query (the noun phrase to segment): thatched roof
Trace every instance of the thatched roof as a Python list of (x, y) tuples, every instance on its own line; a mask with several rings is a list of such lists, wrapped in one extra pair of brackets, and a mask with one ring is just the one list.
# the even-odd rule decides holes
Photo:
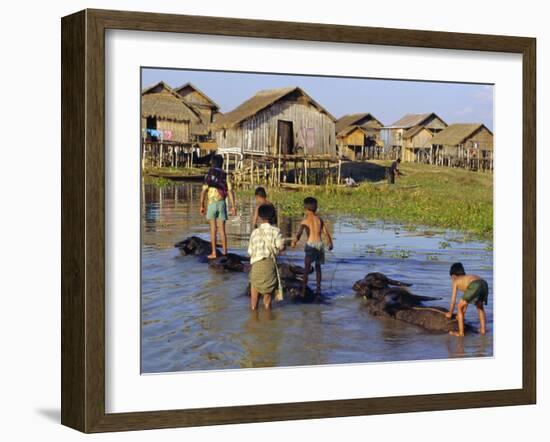
[(418, 125), (419, 126), (414, 126), (403, 133), (403, 138), (406, 139), (411, 138), (418, 134), (423, 128), (424, 130), (424, 126)]
[(250, 117), (267, 108), (282, 99), (292, 94), (298, 94), (304, 97), (321, 112), (325, 114), (334, 121), (337, 121), (331, 114), (308, 95), (300, 87), (289, 87), (285, 88), (265, 90), (260, 91), (233, 110), (219, 117), (213, 124), (214, 129), (228, 128), (233, 127)]
[[(181, 96), (185, 99), (185, 92), (190, 90), (195, 92), (202, 96), (208, 103), (208, 106), (214, 110), (219, 110), (220, 106), (215, 102), (208, 96), (199, 89), (196, 86), (189, 82), (173, 89), (177, 94)], [(196, 103), (187, 103), (193, 105)]]
[[(353, 114), (348, 114), (343, 116), (336, 121), (336, 133), (338, 134), (342, 131), (351, 126), (357, 125), (357, 122), (364, 119), (368, 117), (380, 124), (380, 126), (383, 126), (381, 122), (377, 119), (370, 113), (357, 113)], [(365, 124), (365, 126), (372, 125), (370, 121)]]
[(358, 129), (362, 132), (366, 134), (365, 129), (364, 129), (360, 126), (355, 125), (351, 125), (346, 127), (339, 132), (338, 131), (337, 136), (342, 137), (344, 137), (348, 135), (354, 131)]
[(492, 134), (493, 133), (482, 124), (478, 123), (474, 123), (472, 124), (452, 124), (434, 136), (430, 142), (433, 145), (445, 145), (454, 146), (462, 144), (464, 141), (482, 128), (484, 128)]
[(411, 128), (414, 126), (420, 126), (427, 120), (432, 116), (438, 116), (432, 112), (431, 113), (413, 114), (407, 114), (403, 117), (392, 124), (388, 127), (395, 128), (407, 128), (405, 129)]
[(184, 102), (184, 100), (162, 81), (142, 91), (141, 104), (141, 111), (142, 117), (153, 117), (178, 121), (200, 122), (200, 117), (197, 112)]

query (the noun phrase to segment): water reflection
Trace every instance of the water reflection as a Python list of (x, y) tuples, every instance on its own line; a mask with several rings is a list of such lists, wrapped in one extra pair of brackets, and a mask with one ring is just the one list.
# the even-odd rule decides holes
[[(453, 233), (411, 232), (397, 225), (369, 222), (361, 218), (328, 217), (335, 241), (335, 249), (327, 255), (327, 262), (323, 269), (323, 291), (330, 303), (319, 305), (276, 305), (273, 311), (250, 312), (244, 294), (248, 275), (213, 272), (193, 257), (182, 257), (172, 244), (189, 235), (208, 236), (208, 226), (199, 213), (200, 186), (188, 183), (162, 187), (144, 184), (142, 196), (142, 371), (149, 372), (327, 364), (491, 356), (493, 349), (492, 322), (492, 291), (487, 308), (488, 336), (469, 335), (463, 340), (445, 335), (433, 334), (396, 321), (370, 317), (353, 294), (350, 285), (370, 271), (381, 271), (397, 279), (413, 283), (414, 293), (442, 297), (441, 305), (447, 305), (450, 297), (449, 264), (461, 260), (469, 272), (481, 274), (492, 288), (492, 253), (486, 244), (473, 242), (453, 242)], [(230, 249), (244, 253), (250, 233), (253, 202), (252, 198), (238, 200), (239, 216), (229, 218), (227, 229)], [(280, 217), (280, 226), (288, 238), (296, 229), (299, 219)], [(304, 259), (302, 250), (289, 250), (282, 259), (298, 264)], [(467, 320), (477, 323), (475, 309), (468, 309)]]

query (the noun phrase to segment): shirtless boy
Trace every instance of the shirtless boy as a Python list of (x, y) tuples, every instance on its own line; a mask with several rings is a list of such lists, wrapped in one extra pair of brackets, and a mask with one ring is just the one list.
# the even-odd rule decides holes
[(319, 298), (321, 291), (321, 282), (322, 278), (321, 267), (325, 260), (324, 251), (324, 244), (321, 237), (325, 236), (329, 251), (333, 249), (333, 241), (324, 221), (316, 214), (317, 208), (317, 200), (311, 196), (304, 199), (304, 212), (305, 216), (300, 225), (295, 238), (292, 242), (292, 247), (296, 247), (305, 229), (307, 236), (307, 241), (305, 247), (305, 252), (304, 267), (306, 270), (303, 277), (303, 283), (302, 296), (304, 296), (308, 282), (308, 274), (312, 264), (315, 266), (316, 278), (316, 293)]
[(445, 316), (452, 319), (458, 290), (463, 291), (463, 295), (458, 304), (457, 309), (457, 316), (459, 332), (449, 332), (456, 336), (464, 336), (464, 319), (468, 304), (473, 304), (476, 306), (480, 323), (480, 334), (486, 334), (486, 316), (484, 307), (487, 303), (488, 295), (489, 291), (487, 282), (478, 276), (471, 274), (466, 274), (464, 267), (461, 263), (453, 263), (450, 269), (450, 274), (452, 282), (452, 295), (449, 312)]

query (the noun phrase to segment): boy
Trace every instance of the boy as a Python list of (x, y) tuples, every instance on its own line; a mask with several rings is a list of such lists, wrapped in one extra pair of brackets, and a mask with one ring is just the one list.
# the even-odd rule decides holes
[(464, 336), (464, 317), (469, 303), (476, 306), (480, 323), (480, 333), (484, 335), (486, 332), (486, 317), (484, 307), (487, 303), (488, 295), (489, 291), (487, 282), (476, 275), (471, 274), (467, 275), (462, 263), (453, 263), (450, 269), (450, 274), (452, 282), (452, 297), (449, 312), (445, 315), (449, 320), (453, 315), (458, 289), (464, 293), (458, 304), (457, 311), (457, 316), (459, 331), (450, 333), (456, 336)]
[(315, 265), (316, 279), (316, 295), (320, 298), (321, 290), (321, 281), (322, 277), (321, 270), (321, 265), (324, 264), (324, 245), (322, 241), (322, 235), (325, 235), (328, 245), (328, 249), (332, 251), (333, 245), (331, 236), (323, 220), (316, 214), (317, 208), (317, 200), (311, 196), (304, 199), (304, 212), (305, 216), (300, 225), (295, 239), (292, 242), (292, 248), (296, 247), (305, 229), (306, 230), (307, 238), (305, 249), (304, 267), (306, 270), (303, 277), (303, 284), (302, 295), (304, 297), (308, 281), (308, 273), (312, 263)]
[(253, 217), (252, 224), (253, 228), (257, 227), (258, 223), (258, 209), (263, 205), (271, 205), (274, 209), (274, 219), (269, 221), (273, 225), (277, 225), (277, 219), (276, 210), (273, 204), (267, 199), (267, 195), (265, 189), (262, 187), (257, 187), (255, 191), (255, 201), (256, 205)]
[(255, 311), (258, 307), (259, 296), (263, 296), (263, 304), (265, 309), (270, 310), (272, 295), (279, 287), (279, 280), (276, 259), (279, 253), (285, 249), (283, 236), (278, 228), (270, 224), (270, 220), (275, 216), (274, 206), (265, 204), (258, 208), (259, 227), (253, 230), (250, 239), (248, 250), (251, 267), (249, 276), (251, 289), (250, 308)]
[[(229, 196), (231, 204), (231, 213), (234, 217), (236, 213), (235, 197), (230, 182), (228, 182), (226, 173), (222, 168), (224, 158), (220, 155), (214, 155), (212, 159), (211, 166), (206, 176), (200, 197), (200, 212), (203, 216), (206, 212), (206, 217), (210, 224), (210, 231), (212, 250), (211, 254), (206, 258), (211, 259), (216, 259), (217, 228), (219, 227), (221, 235), (223, 254), (227, 254), (227, 240), (225, 228), (225, 223), (228, 219), (227, 212), (226, 198)], [(208, 201), (208, 206), (205, 210), (205, 200), (206, 196)]]

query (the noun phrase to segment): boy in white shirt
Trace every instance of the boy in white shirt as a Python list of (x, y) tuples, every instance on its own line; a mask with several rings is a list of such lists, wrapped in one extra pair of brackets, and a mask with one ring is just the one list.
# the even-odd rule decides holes
[(279, 281), (276, 259), (279, 253), (285, 249), (284, 240), (280, 230), (276, 227), (270, 224), (270, 220), (274, 220), (275, 210), (272, 205), (263, 205), (258, 208), (258, 220), (259, 224), (258, 228), (254, 229), (251, 235), (248, 250), (250, 257), (251, 268), (250, 273), (251, 296), (250, 305), (252, 310), (257, 310), (260, 295), (262, 295), (264, 307), (267, 310), (271, 308), (271, 304), (272, 296), (276, 290), (281, 289)]

